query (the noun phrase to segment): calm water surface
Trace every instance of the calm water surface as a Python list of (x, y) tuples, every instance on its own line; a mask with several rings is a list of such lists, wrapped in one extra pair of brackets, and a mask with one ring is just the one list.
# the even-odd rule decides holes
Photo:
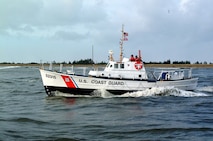
[(114, 96), (101, 90), (101, 96), (68, 98), (60, 97), (47, 97), (43, 88), (38, 68), (34, 67), (0, 67), (0, 140), (10, 141), (15, 140), (19, 141), (28, 140), (55, 140), (59, 141), (65, 140), (82, 141), (97, 141), (110, 140), (114, 141), (121, 140), (127, 141), (152, 140), (194, 140), (212, 140), (213, 136), (213, 69), (193, 69), (193, 75), (199, 77), (199, 82), (197, 90), (193, 92), (179, 90), (172, 88), (154, 88), (150, 90), (124, 94), (120, 96)]

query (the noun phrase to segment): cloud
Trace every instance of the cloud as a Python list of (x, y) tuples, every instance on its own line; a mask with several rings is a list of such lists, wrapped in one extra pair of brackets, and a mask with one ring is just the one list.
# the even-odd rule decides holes
[(21, 1), (5, 0), (1, 0), (0, 9), (0, 18), (1, 16), (0, 28), (1, 30), (5, 28), (15, 28), (20, 25), (24, 24), (33, 23), (35, 20), (37, 16), (37, 12), (40, 11), (41, 7), (41, 3), (42, 4), (40, 0), (23, 0), (20, 2)]
[(184, 13), (187, 12), (189, 7), (193, 2), (192, 0), (180, 0), (179, 9), (180, 11)]
[[(67, 43), (67, 47), (73, 46), (78, 47), (79, 50), (86, 46), (90, 46), (94, 45), (96, 52), (103, 52), (100, 56), (101, 60), (105, 56), (109, 49), (113, 49), (114, 53), (118, 55), (119, 49), (119, 44), (121, 25), (125, 24), (125, 31), (129, 33), (129, 41), (125, 42), (124, 49), (127, 53), (133, 53), (139, 49), (143, 50), (145, 59), (149, 60), (156, 59), (156, 61), (163, 61), (168, 59), (183, 60), (180, 58), (191, 56), (192, 59), (194, 54), (195, 54), (201, 50), (200, 48), (204, 48), (208, 49), (207, 53), (211, 51), (213, 31), (212, 21), (213, 13), (212, 5), (213, 3), (211, 0), (172, 0), (136, 0), (132, 1), (128, 0), (118, 0), (114, 1), (104, 0), (26, 0), (19, 1), (9, 0), (0, 0), (0, 36), (4, 37), (11, 40), (16, 40), (16, 38), (23, 39), (22, 46), (31, 46), (30, 41), (36, 41), (41, 47), (44, 40), (46, 48), (55, 46), (57, 48), (61, 44)], [(188, 55), (184, 54), (195, 51), (195, 53)], [(24, 44), (26, 40), (28, 41), (28, 44)], [(195, 55), (194, 59), (197, 59)], [(8, 42), (4, 44), (9, 44)]]
[(88, 38), (88, 33), (85, 33), (81, 34), (77, 32), (70, 32), (62, 31), (58, 31), (58, 33), (57, 31), (53, 37), (53, 39), (59, 39), (73, 41), (71, 40), (75, 41), (84, 40), (87, 36)]
[(48, 38), (56, 37), (56, 33), (59, 39), (70, 39), (67, 36), (66, 38), (64, 33), (69, 36), (73, 33), (70, 29), (78, 29), (80, 33), (84, 28), (86, 26), (94, 27), (97, 23), (102, 22), (104, 23), (106, 16), (105, 12), (102, 10), (103, 6), (101, 2), (96, 0), (92, 1), (74, 0), (53, 0), (49, 1), (43, 0), (23, 0), (22, 2), (7, 0), (2, 1), (0, 7), (0, 15), (1, 19), (0, 26), (0, 34), (6, 33), (11, 36), (19, 36), (43, 38), (47, 37)]

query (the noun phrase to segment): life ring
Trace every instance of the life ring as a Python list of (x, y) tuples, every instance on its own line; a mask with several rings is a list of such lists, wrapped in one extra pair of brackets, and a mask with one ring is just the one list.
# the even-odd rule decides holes
[(141, 70), (143, 66), (141, 62), (136, 62), (135, 65), (134, 65), (136, 70)]

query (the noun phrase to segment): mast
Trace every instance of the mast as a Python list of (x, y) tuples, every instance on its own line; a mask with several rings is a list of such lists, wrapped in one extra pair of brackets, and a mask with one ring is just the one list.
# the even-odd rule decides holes
[(120, 41), (120, 62), (122, 62), (123, 58), (123, 48), (124, 34), (124, 25), (122, 23), (122, 32), (121, 30), (122, 34)]

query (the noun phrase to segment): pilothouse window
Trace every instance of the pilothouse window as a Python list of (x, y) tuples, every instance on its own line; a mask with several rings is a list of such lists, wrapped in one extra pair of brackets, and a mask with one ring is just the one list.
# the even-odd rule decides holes
[(124, 69), (124, 64), (114, 64), (114, 68), (117, 69)]
[(120, 68), (124, 69), (124, 64), (120, 64)]

